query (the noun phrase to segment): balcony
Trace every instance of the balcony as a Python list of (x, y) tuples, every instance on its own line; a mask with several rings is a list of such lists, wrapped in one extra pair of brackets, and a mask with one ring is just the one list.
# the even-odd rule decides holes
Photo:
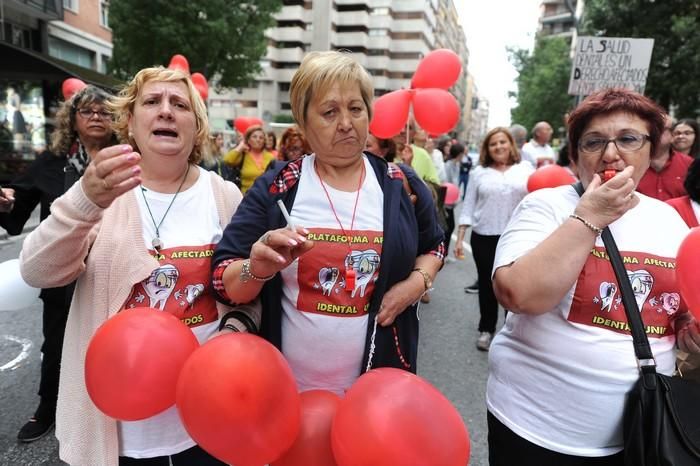
[(277, 42), (295, 42), (310, 43), (310, 37), (309, 32), (300, 27), (296, 26), (297, 27), (278, 27), (270, 28), (265, 31), (265, 36)]
[(336, 33), (334, 31), (331, 35), (331, 42), (333, 46), (338, 47), (368, 47), (368, 35), (363, 32), (356, 32)]
[(306, 10), (303, 6), (299, 5), (293, 5), (291, 6), (283, 6), (282, 10), (274, 15), (275, 20), (280, 21), (290, 21), (301, 20), (305, 22), (310, 22), (311, 18), (311, 10)]
[(369, 24), (370, 18), (369, 14), (365, 11), (348, 11), (344, 12), (334, 12), (332, 20), (337, 26), (350, 26), (365, 25)]
[(301, 62), (303, 58), (304, 54), (303, 49), (299, 47), (289, 48), (276, 48), (268, 46), (267, 51), (266, 58), (272, 61), (278, 62), (282, 61), (287, 62)]

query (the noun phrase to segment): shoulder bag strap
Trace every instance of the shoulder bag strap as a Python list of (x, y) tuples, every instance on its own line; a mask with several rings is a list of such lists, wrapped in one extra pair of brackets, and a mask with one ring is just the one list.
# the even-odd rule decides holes
[[(655, 362), (644, 327), (638, 306), (626, 270), (615, 241), (608, 227), (605, 227), (601, 235), (613, 268), (620, 290), (625, 311), (631, 330), (636, 358), (638, 359), (640, 369), (646, 372), (655, 371)], [(579, 195), (582, 195), (584, 191), (581, 183), (577, 182), (573, 186)]]

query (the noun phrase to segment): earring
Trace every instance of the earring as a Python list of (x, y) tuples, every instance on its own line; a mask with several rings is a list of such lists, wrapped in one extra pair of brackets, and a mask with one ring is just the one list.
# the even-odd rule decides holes
[(128, 137), (129, 139), (133, 139), (133, 134), (130, 130), (128, 133)]

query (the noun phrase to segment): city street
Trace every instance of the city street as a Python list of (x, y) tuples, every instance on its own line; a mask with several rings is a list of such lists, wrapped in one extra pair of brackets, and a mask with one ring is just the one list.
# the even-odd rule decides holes
[[(468, 255), (466, 260), (447, 263), (436, 280), (431, 302), (421, 306), (421, 339), (418, 372), (432, 383), (453, 402), (468, 427), (471, 439), (471, 466), (487, 466), (486, 423), (484, 396), (487, 368), (487, 353), (478, 352), (474, 345), (477, 334), (478, 310), (477, 295), (464, 293), (463, 288), (474, 281), (476, 274), (473, 262)], [(36, 394), (39, 375), (41, 332), (41, 308), (38, 300), (35, 305), (23, 310), (0, 313), (0, 438), (0, 466), (52, 466), (65, 464), (58, 460), (57, 442), (53, 434), (31, 444), (19, 444), (16, 440), (17, 431), (33, 412), (38, 401)], [(17, 257), (21, 246), (21, 239), (0, 240), (0, 262)]]

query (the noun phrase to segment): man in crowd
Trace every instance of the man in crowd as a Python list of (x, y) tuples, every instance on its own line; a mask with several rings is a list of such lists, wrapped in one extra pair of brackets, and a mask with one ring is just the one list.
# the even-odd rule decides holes
[(693, 158), (685, 154), (673, 150), (671, 129), (673, 124), (671, 116), (665, 115), (664, 131), (655, 152), (650, 159), (650, 165), (637, 186), (637, 191), (648, 196), (664, 201), (673, 198), (687, 195), (684, 185), (686, 175)]
[(540, 121), (532, 128), (532, 139), (523, 145), (521, 151), (522, 159), (531, 163), (535, 168), (539, 168), (545, 165), (556, 163), (556, 156), (551, 146), (549, 145), (553, 132), (551, 125), (545, 121)]

